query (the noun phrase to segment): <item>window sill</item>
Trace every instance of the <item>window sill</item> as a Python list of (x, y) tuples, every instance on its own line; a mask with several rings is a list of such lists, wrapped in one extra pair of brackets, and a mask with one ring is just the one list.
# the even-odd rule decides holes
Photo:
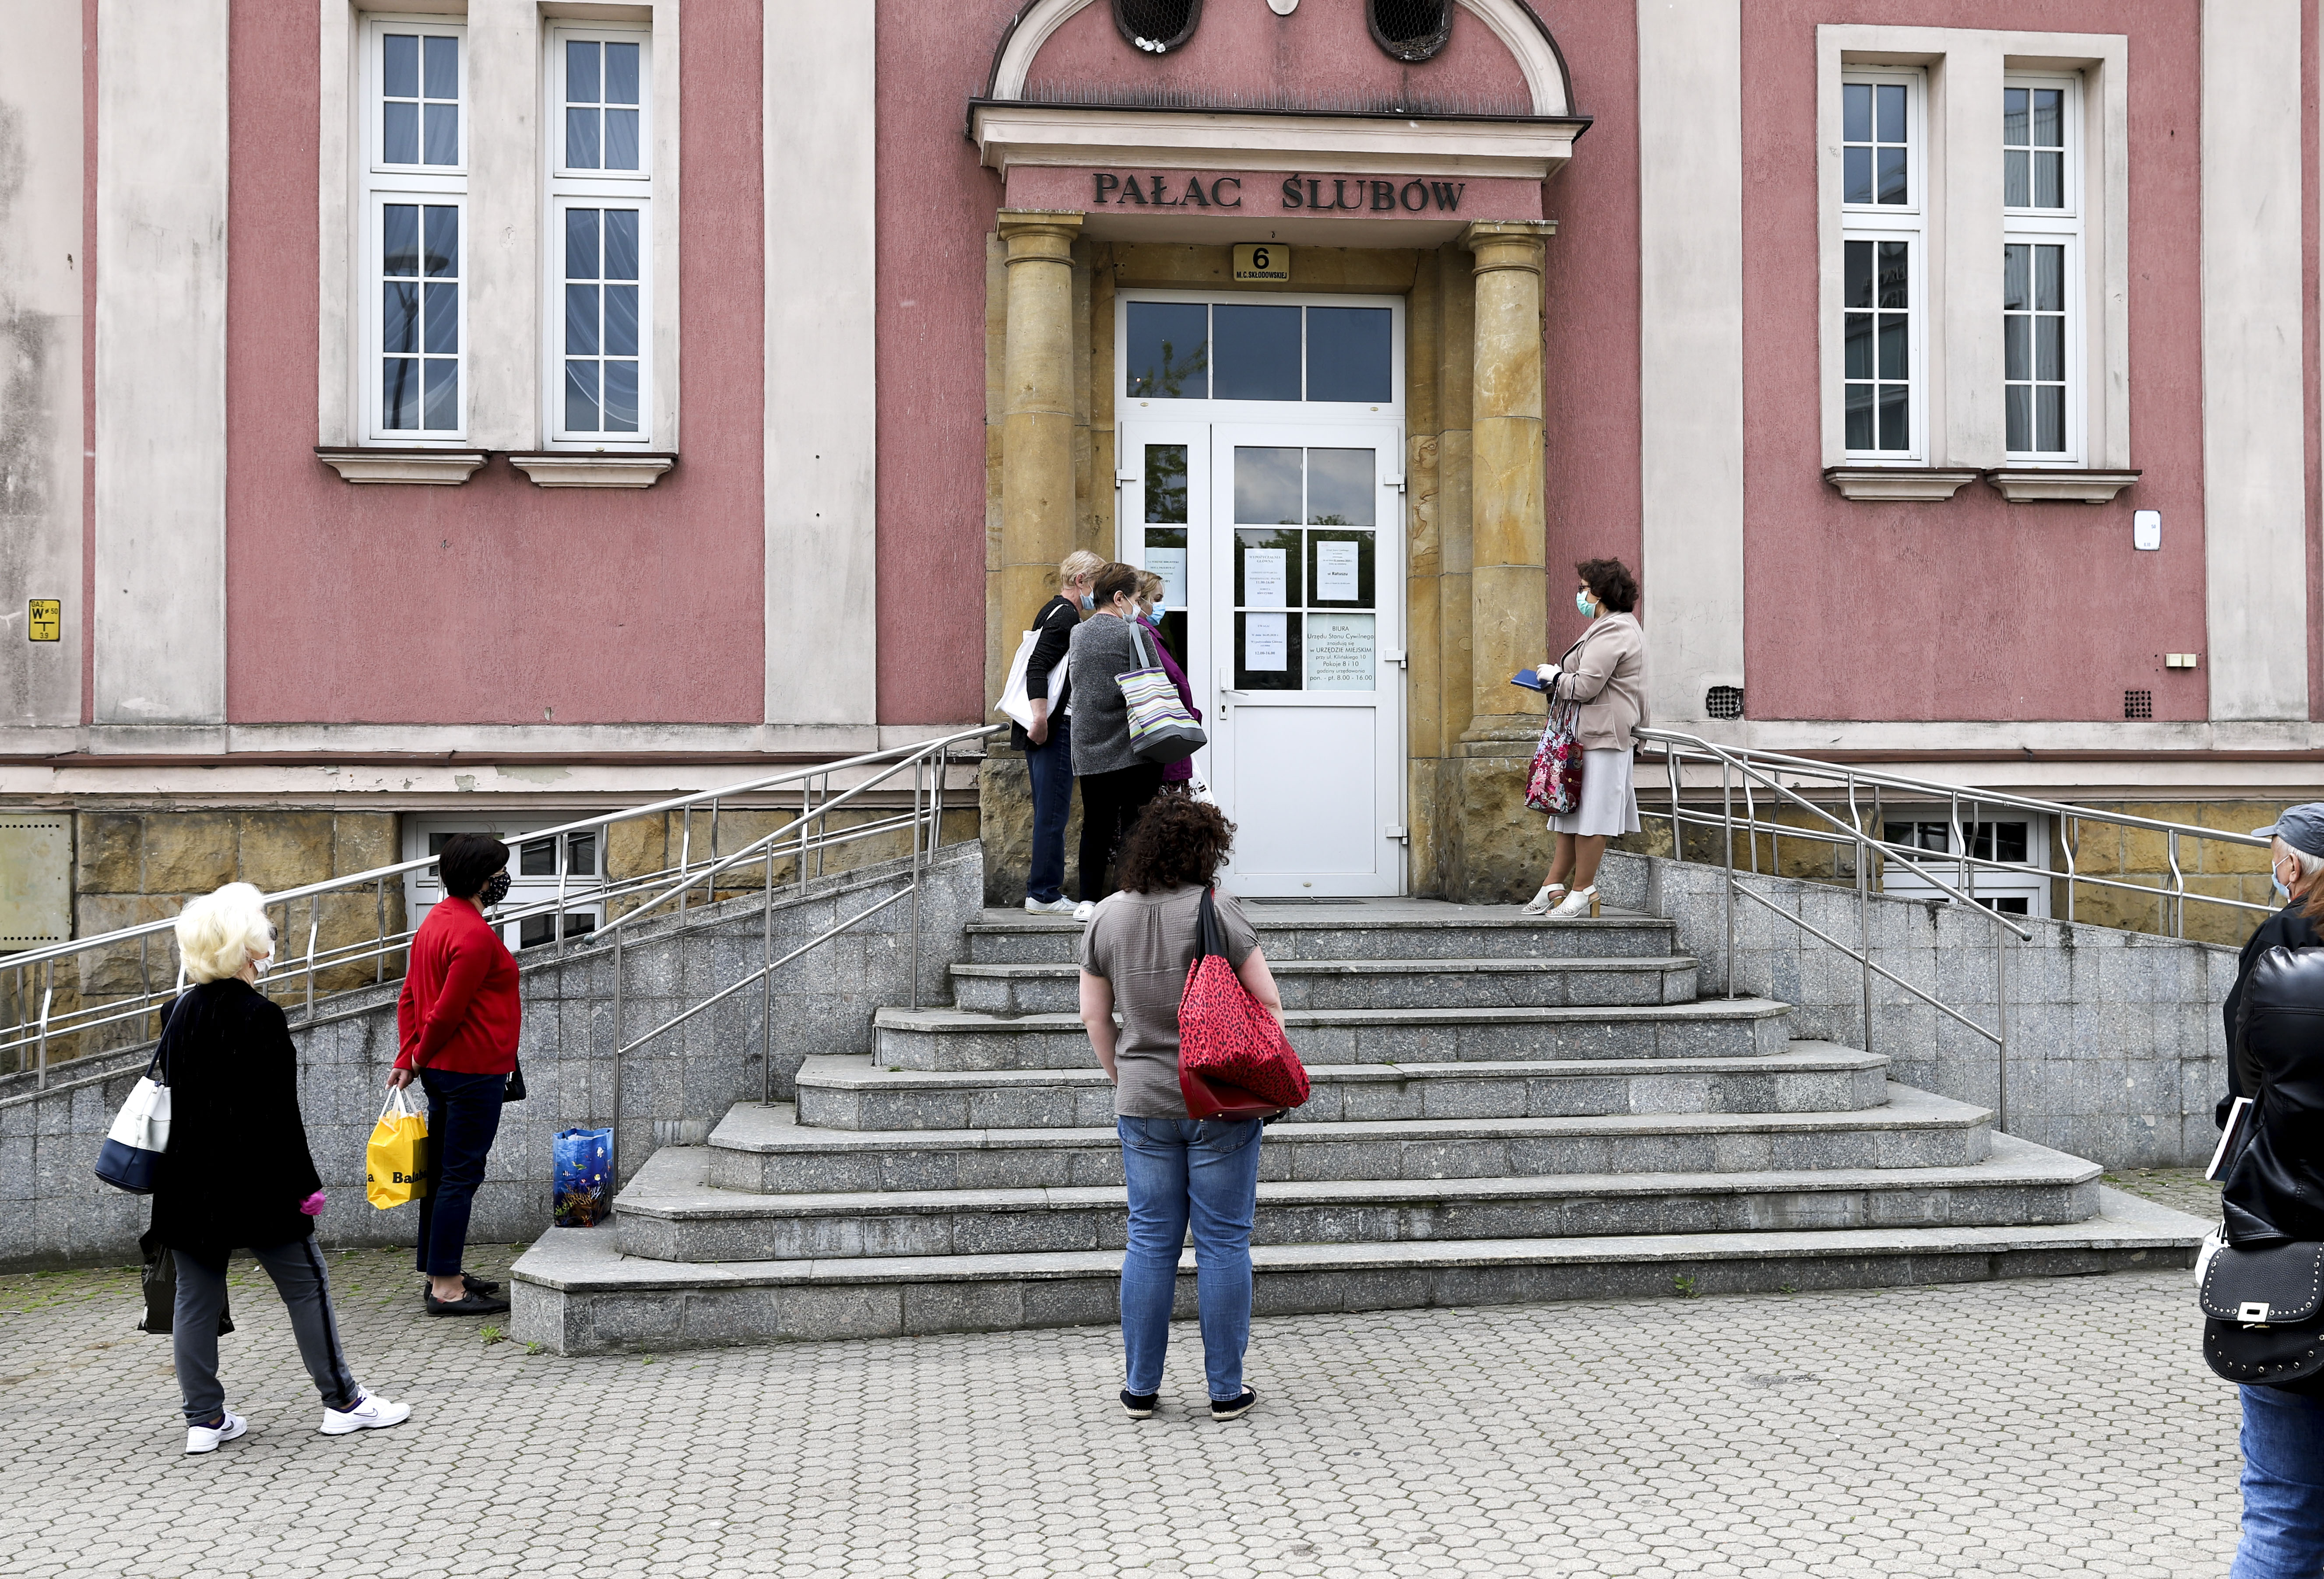
[(334, 468), (344, 481), (350, 484), (389, 484), (440, 485), (458, 485), (465, 483), (487, 460), (487, 452), (481, 449), (433, 449), (346, 448), (318, 447), (315, 453), (319, 461)]
[(2119, 492), (2138, 481), (2142, 472), (2135, 469), (2118, 470), (2017, 467), (1991, 469), (1983, 474), (1987, 482), (2012, 503), (2043, 502), (2076, 502), (2095, 504), (2111, 503)]
[(1908, 466), (1882, 466), (1858, 465), (1825, 467), (1823, 478), (1849, 500), (1880, 502), (1946, 500), (1982, 474), (1976, 470)]
[(512, 466), (526, 474), (537, 485), (546, 488), (648, 488), (674, 466), (678, 457), (673, 453), (621, 454), (563, 452), (512, 454), (508, 457)]

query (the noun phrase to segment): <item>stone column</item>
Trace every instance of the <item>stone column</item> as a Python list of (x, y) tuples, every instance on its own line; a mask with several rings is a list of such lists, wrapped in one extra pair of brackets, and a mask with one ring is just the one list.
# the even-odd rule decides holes
[[(1042, 603), (1053, 593), (1056, 566), (1074, 547), (1075, 503), (1073, 272), (1071, 250), (1084, 218), (1078, 212), (1002, 210), (998, 226), (1006, 248), (1007, 320), (1003, 365), (1001, 549), (988, 617), (998, 620), (997, 651), (1004, 666)], [(997, 697), (1004, 673), (988, 674), (988, 693)]]
[(1471, 448), (1469, 717), (1459, 744), (1459, 848), (1448, 874), (1448, 898), (1491, 903), (1531, 893), (1546, 851), (1538, 818), (1523, 807), (1524, 774), (1540, 729), (1540, 713), (1508, 680), (1510, 674), (1542, 662), (1545, 640), (1544, 402), (1542, 273), (1545, 238), (1555, 232), (1554, 222), (1478, 222), (1467, 227), (1462, 245), (1474, 255)]

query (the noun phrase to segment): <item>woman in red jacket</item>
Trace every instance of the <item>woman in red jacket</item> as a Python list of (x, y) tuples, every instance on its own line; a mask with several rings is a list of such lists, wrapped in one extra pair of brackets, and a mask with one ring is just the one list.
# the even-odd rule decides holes
[(404, 1086), (417, 1076), (427, 1094), (434, 1177), (420, 1207), (416, 1264), (430, 1279), (425, 1307), (430, 1316), (484, 1315), (510, 1309), (496, 1283), (468, 1276), (462, 1264), (472, 1205), (501, 1117), (503, 1087), (516, 1063), (521, 1016), (518, 972), (512, 956), (482, 911), (500, 903), (509, 890), (509, 847), (487, 835), (462, 834), (448, 839), (438, 862), (446, 899), (432, 909), (414, 936), (399, 1007), (400, 1053), (388, 1085)]

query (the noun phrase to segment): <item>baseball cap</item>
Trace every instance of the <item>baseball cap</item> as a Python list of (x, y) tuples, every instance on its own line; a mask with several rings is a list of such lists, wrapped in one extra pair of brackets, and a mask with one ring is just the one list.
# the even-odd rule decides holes
[(2305, 803), (2289, 808), (2280, 815), (2275, 823), (2252, 830), (2255, 836), (2280, 837), (2291, 847), (2309, 855), (2324, 858), (2324, 803)]

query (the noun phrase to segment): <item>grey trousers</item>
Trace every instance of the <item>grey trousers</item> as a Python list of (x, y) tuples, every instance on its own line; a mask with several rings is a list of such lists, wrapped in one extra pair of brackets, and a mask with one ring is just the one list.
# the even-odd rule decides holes
[[(300, 1355), (327, 1407), (346, 1409), (360, 1399), (362, 1390), (348, 1370), (331, 1309), (326, 1268), (312, 1237), (253, 1251), (271, 1277), (288, 1310)], [(226, 1299), (226, 1263), (205, 1264), (187, 1252), (178, 1251), (172, 1352), (188, 1422), (199, 1425), (215, 1419), (225, 1406), (226, 1394), (218, 1380), (217, 1317)]]

